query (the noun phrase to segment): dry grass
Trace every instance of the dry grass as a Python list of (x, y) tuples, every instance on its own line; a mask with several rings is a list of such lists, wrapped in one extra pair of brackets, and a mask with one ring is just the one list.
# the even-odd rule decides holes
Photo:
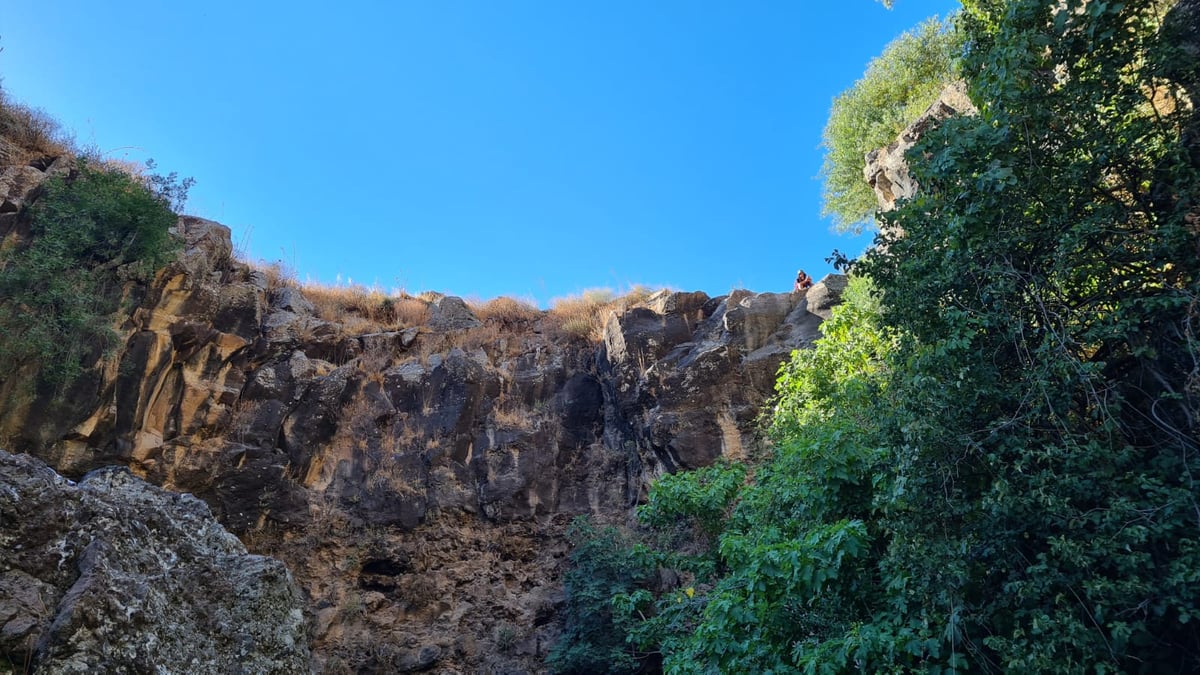
[(568, 336), (598, 342), (603, 339), (603, 328), (610, 314), (619, 313), (644, 302), (654, 291), (644, 286), (632, 286), (627, 292), (619, 296), (607, 288), (586, 290), (580, 295), (557, 298), (552, 301), (549, 315), (554, 321), (559, 329)]
[(615, 296), (610, 289), (590, 289), (577, 296), (555, 298), (551, 303), (550, 316), (555, 319), (559, 328), (569, 336), (584, 338), (599, 342), (603, 336), (603, 326), (611, 309)]
[(476, 327), (447, 333), (423, 333), (418, 339), (413, 349), (407, 352), (422, 365), (428, 366), (433, 355), (444, 355), (456, 348), (470, 353), (480, 349), (491, 355), (506, 351), (507, 343), (498, 326), (489, 324)]
[(379, 287), (368, 287), (356, 284), (342, 285), (328, 285), (317, 283), (299, 283), (293, 270), (287, 265), (279, 261), (269, 263), (259, 261), (249, 265), (266, 277), (268, 294), (286, 287), (299, 289), (313, 305), (316, 317), (321, 320), (342, 325), (347, 334), (378, 332), (426, 324), (430, 303), (406, 293), (387, 292)]
[(498, 427), (518, 430), (531, 431), (540, 426), (537, 413), (516, 403), (511, 404), (503, 400), (498, 400), (492, 411), (491, 418), (492, 422)]
[(376, 491), (389, 492), (405, 497), (419, 497), (425, 493), (424, 486), (418, 483), (415, 476), (410, 475), (394, 452), (385, 452), (380, 459), (365, 468), (368, 474), (367, 483), (368, 488)]
[(303, 293), (314, 305), (318, 318), (328, 321), (346, 323), (348, 317), (356, 317), (372, 327), (382, 330), (424, 325), (428, 317), (428, 303), (420, 299), (403, 293), (391, 294), (378, 287), (369, 288), (361, 285), (336, 285), (306, 284), (302, 286)]
[(267, 284), (267, 293), (273, 293), (285, 287), (297, 287), (294, 270), (279, 261), (268, 263), (260, 261), (251, 265), (254, 269), (260, 272), (265, 276)]
[[(516, 335), (537, 331), (539, 325), (570, 339), (582, 339), (598, 342), (603, 339), (603, 326), (612, 312), (619, 313), (644, 303), (656, 290), (638, 284), (619, 295), (608, 288), (588, 289), (578, 295), (556, 298), (548, 311), (541, 310), (529, 301), (508, 296), (503, 296), (484, 301), (472, 298), (467, 304), (484, 326), (437, 336), (423, 335), (417, 350), (423, 361), (431, 353), (444, 353), (455, 346), (470, 351), (481, 348), (493, 355), (521, 349)], [(259, 262), (255, 267), (267, 276), (269, 291), (285, 286), (298, 287), (314, 306), (316, 315), (321, 320), (342, 325), (348, 335), (426, 325), (429, 317), (430, 305), (446, 295), (433, 291), (425, 291), (415, 296), (405, 293), (387, 292), (380, 288), (357, 285), (298, 284), (292, 271), (278, 262), (267, 264)]]
[(484, 324), (496, 324), (506, 328), (516, 328), (530, 325), (542, 317), (544, 313), (531, 302), (507, 296), (501, 296), (485, 302), (473, 300), (468, 302), (469, 307)]
[(7, 139), (8, 143), (0, 144), (0, 164), (23, 164), (35, 159), (75, 154), (72, 141), (62, 130), (58, 122), (42, 110), (26, 106), (14, 101), (0, 89), (0, 135)]

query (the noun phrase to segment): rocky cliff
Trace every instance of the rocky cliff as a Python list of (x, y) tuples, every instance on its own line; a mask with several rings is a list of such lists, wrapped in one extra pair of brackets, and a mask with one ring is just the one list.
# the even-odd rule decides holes
[[(456, 297), (421, 301), (420, 319), (380, 322), (322, 318), (302, 290), (234, 258), (229, 230), (216, 222), (185, 216), (176, 228), (184, 250), (151, 284), (130, 284), (120, 316), (121, 345), (66, 388), (24, 388), (34, 371), (0, 375), (0, 435), (9, 447), (36, 456), (70, 478), (113, 464), (170, 491), (195, 494), (255, 552), (274, 554), (288, 565), (305, 594), (317, 668), (333, 672), (394, 672), (425, 669), (507, 672), (535, 671), (556, 636), (565, 523), (577, 513), (625, 517), (655, 475), (756, 451), (756, 416), (771, 393), (777, 367), (792, 350), (812, 344), (820, 321), (837, 301), (845, 279), (831, 276), (805, 294), (661, 292), (608, 316), (599, 344), (564, 329), (551, 315), (482, 317)], [(20, 237), (23, 214), (54, 159), (0, 171), (0, 236)]]

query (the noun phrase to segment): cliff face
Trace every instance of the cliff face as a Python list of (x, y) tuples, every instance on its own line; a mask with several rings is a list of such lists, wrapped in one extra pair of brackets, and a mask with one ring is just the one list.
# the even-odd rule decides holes
[[(27, 392), (28, 371), (0, 379), (0, 433), (10, 447), (33, 454), (68, 476), (115, 464), (170, 490), (195, 494), (254, 550), (285, 560), (307, 595), (319, 664), (332, 671), (417, 669), (431, 667), (535, 669), (556, 636), (565, 523), (583, 512), (623, 518), (655, 475), (754, 452), (756, 415), (772, 390), (776, 369), (791, 350), (811, 344), (845, 280), (833, 276), (804, 294), (757, 294), (741, 291), (713, 299), (702, 293), (663, 292), (608, 318), (600, 345), (567, 334), (549, 316), (480, 318), (456, 297), (428, 302), (424, 321), (365, 329), (320, 318), (302, 292), (234, 259), (227, 227), (187, 216), (177, 226), (185, 250), (151, 285), (128, 287), (120, 324), (123, 345), (64, 390)], [(2, 235), (21, 234), (21, 210), (45, 175), (38, 167), (7, 167), (0, 176)]]

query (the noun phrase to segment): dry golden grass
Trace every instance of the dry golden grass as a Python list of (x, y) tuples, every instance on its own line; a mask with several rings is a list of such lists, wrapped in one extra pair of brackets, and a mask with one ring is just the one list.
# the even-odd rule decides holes
[(596, 342), (603, 340), (603, 328), (610, 314), (619, 313), (644, 302), (654, 292), (646, 286), (632, 286), (629, 291), (619, 296), (607, 288), (585, 290), (581, 295), (557, 298), (552, 301), (549, 315), (561, 331), (570, 337), (583, 338)]
[(492, 410), (491, 419), (496, 426), (503, 428), (528, 431), (532, 431), (538, 427), (538, 418), (536, 412), (517, 405), (510, 405), (503, 401), (497, 401), (496, 407)]
[(497, 324), (504, 327), (518, 327), (531, 324), (543, 316), (543, 312), (530, 302), (512, 297), (502, 296), (485, 302), (473, 300), (468, 302), (469, 307), (484, 324)]
[(144, 184), (148, 184), (148, 179), (146, 175), (146, 165), (129, 160), (108, 157), (104, 157), (97, 152), (85, 151), (90, 161), (94, 161), (107, 170), (122, 173)]
[(617, 299), (625, 309), (643, 304), (653, 295), (658, 291), (663, 289), (655, 289), (642, 285), (633, 285)]
[(598, 341), (602, 338), (603, 325), (611, 311), (610, 305), (616, 297), (610, 289), (587, 289), (581, 295), (556, 298), (551, 302), (550, 316), (555, 320), (559, 328), (568, 335)]
[(286, 287), (297, 287), (294, 271), (279, 261), (268, 263), (262, 261), (250, 264), (254, 269), (262, 273), (266, 279), (268, 293), (272, 293)]
[(343, 324), (357, 332), (383, 331), (406, 327), (424, 325), (428, 318), (429, 306), (427, 302), (403, 293), (397, 294), (388, 293), (377, 287), (370, 288), (360, 285), (328, 285), (309, 283), (300, 287), (307, 299), (313, 303), (317, 317), (323, 320)]
[(457, 348), (469, 353), (482, 349), (493, 357), (502, 354), (515, 355), (510, 347), (514, 343), (505, 336), (497, 325), (485, 324), (473, 328), (443, 333), (422, 333), (413, 349), (407, 353), (423, 365), (428, 365), (433, 355), (444, 355)]
[[(423, 334), (417, 349), (423, 363), (430, 354), (444, 352), (455, 347), (471, 350), (482, 348), (494, 355), (521, 349), (518, 335), (533, 332), (544, 325), (552, 334), (597, 342), (603, 340), (603, 326), (612, 312), (619, 313), (644, 303), (656, 290), (636, 284), (620, 295), (607, 288), (587, 289), (579, 295), (555, 298), (546, 312), (527, 300), (504, 296), (485, 301), (473, 299), (466, 303), (483, 325), (477, 328), (435, 336)], [(357, 285), (298, 284), (290, 269), (278, 262), (267, 264), (261, 262), (254, 266), (267, 276), (268, 290), (289, 286), (299, 288), (314, 306), (316, 315), (321, 320), (341, 324), (348, 335), (427, 325), (431, 304), (446, 295), (432, 291), (425, 291), (415, 296), (404, 293), (388, 293), (380, 288)]]
[(388, 292), (379, 287), (367, 287), (359, 284), (331, 285), (310, 282), (300, 283), (289, 266), (279, 261), (270, 262), (260, 261), (246, 263), (265, 276), (268, 294), (286, 287), (297, 288), (312, 303), (316, 317), (323, 321), (340, 324), (345, 334), (362, 334), (425, 325), (429, 314), (429, 302), (402, 292)]
[(428, 319), (429, 305), (425, 301), (412, 297), (401, 297), (393, 301), (392, 311), (394, 316), (394, 322), (403, 326), (420, 326), (425, 324)]
[(23, 164), (42, 157), (53, 157), (74, 154), (73, 145), (70, 139), (62, 130), (58, 122), (42, 110), (26, 106), (14, 101), (0, 89), (0, 136), (4, 137), (9, 143), (0, 144), (0, 164)]

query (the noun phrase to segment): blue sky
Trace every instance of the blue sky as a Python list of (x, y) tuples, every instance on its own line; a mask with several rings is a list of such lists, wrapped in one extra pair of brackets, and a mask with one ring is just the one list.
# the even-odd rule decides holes
[(300, 281), (344, 282), (487, 298), (508, 294), (545, 303), (595, 286), (620, 290), (636, 283), (723, 294), (734, 288), (784, 292), (800, 266), (819, 277), (832, 270), (823, 260), (835, 248), (858, 253), (871, 238), (836, 235), (820, 216), (820, 136), (833, 96), (851, 85), (890, 39), (929, 15), (949, 13), (958, 3), (938, 0), (900, 0), (890, 12), (873, 0), (826, 2), (563, 0), (269, 2), (185, 1), (6, 0), (0, 27), (0, 75), (10, 96), (55, 115), (82, 143), (128, 160), (156, 159), (160, 169), (196, 178), (188, 211), (226, 223), (249, 257), (291, 265)]

